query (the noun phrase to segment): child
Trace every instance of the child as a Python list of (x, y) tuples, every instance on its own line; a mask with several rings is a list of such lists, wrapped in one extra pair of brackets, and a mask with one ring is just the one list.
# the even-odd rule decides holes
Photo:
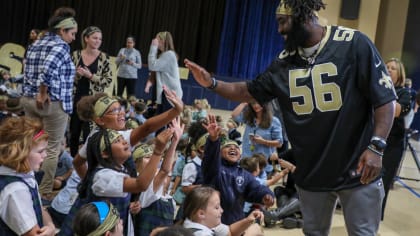
[(66, 184), (67, 181), (71, 175), (73, 171), (73, 166), (72, 162), (73, 158), (71, 157), (70, 153), (65, 150), (66, 146), (66, 142), (63, 138), (59, 157), (57, 165), (57, 167), (54, 180), (53, 189), (56, 190), (62, 189)]
[[(167, 150), (164, 155), (164, 159), (160, 168), (146, 191), (142, 192), (140, 196), (140, 204), (142, 208), (139, 214), (135, 215), (135, 231), (137, 236), (148, 236), (154, 228), (161, 226), (169, 226), (173, 224), (175, 208), (175, 204), (171, 196), (164, 191), (164, 187), (168, 180), (168, 175), (171, 171), (177, 145), (182, 134), (183, 129), (183, 125), (180, 124), (180, 117), (170, 124), (174, 131), (169, 148)], [(133, 159), (135, 159), (138, 172), (142, 174), (147, 166), (153, 153), (153, 146), (145, 144), (142, 144), (133, 151)]]
[[(138, 142), (146, 137), (151, 133), (159, 129), (164, 126), (181, 113), (184, 105), (181, 99), (177, 97), (174, 92), (164, 89), (166, 96), (174, 106), (173, 108), (161, 114), (155, 116), (149, 119), (143, 124), (134, 129), (125, 130), (125, 112), (118, 100), (111, 98), (106, 93), (98, 93), (94, 95), (84, 97), (77, 103), (77, 110), (81, 119), (86, 120), (93, 121), (99, 128), (116, 130), (123, 134), (125, 139), (129, 142), (130, 146), (135, 146)], [(85, 175), (87, 170), (86, 161), (87, 154), (86, 153), (87, 141), (82, 147), (74, 158), (73, 163), (74, 167), (82, 179)], [(91, 133), (97, 132), (98, 129), (94, 129)]]
[(43, 129), (42, 123), (37, 120), (33, 120), (25, 117), (19, 118), (9, 118), (3, 122), (0, 128), (0, 135), (1, 139), (0, 148), (0, 229), (0, 235), (33, 235), (37, 234), (50, 235), (54, 235), (55, 231), (55, 227), (47, 211), (42, 208), (38, 188), (33, 171), (39, 170), (41, 164), (46, 156), (46, 149), (48, 142), (48, 136)]
[(134, 104), (134, 108), (135, 114), (134, 112), (133, 117), (140, 123), (138, 124), (143, 124), (146, 120), (145, 116), (144, 118), (144, 114), (147, 110), (147, 106), (146, 103), (142, 100), (137, 102)]
[(80, 236), (108, 235), (119, 236), (123, 236), (123, 227), (122, 220), (120, 219), (118, 211), (111, 203), (101, 201), (99, 202), (95, 202), (89, 203), (81, 207), (75, 216), (75, 219), (73, 223), (73, 228), (75, 235)]
[[(126, 170), (126, 161), (131, 155), (131, 150), (128, 143), (121, 134), (113, 130), (105, 129), (96, 132), (89, 140), (87, 149), (88, 157), (88, 169), (86, 177), (83, 179), (79, 188), (79, 197), (74, 204), (68, 215), (60, 232), (60, 235), (73, 235), (70, 225), (73, 219), (75, 211), (83, 204), (101, 199), (106, 199), (115, 205), (119, 212), (124, 224), (124, 234), (130, 235), (134, 232), (127, 231), (132, 228), (132, 222), (129, 214), (129, 208), (131, 193), (137, 193), (144, 190), (143, 186), (145, 182), (148, 186), (154, 177), (160, 161), (161, 157), (166, 145), (174, 133), (173, 129), (169, 128), (161, 132), (155, 140), (155, 147), (151, 158), (145, 169), (136, 178), (130, 177)], [(135, 214), (141, 209), (136, 212), (130, 211)]]
[[(140, 125), (144, 124), (147, 120), (144, 115), (147, 109), (147, 107), (146, 103), (142, 100), (135, 103), (134, 108), (135, 113), (133, 117), (138, 123)], [(151, 132), (147, 137), (142, 140), (143, 143), (145, 143), (149, 141), (155, 137), (155, 132)]]
[(243, 144), (242, 143), (242, 137), (241, 133), (237, 130), (238, 124), (236, 121), (231, 118), (227, 121), (226, 125), (228, 129), (228, 137), (230, 140), (234, 140), (239, 145)]
[(202, 120), (200, 119), (205, 119), (207, 116), (207, 111), (205, 108), (205, 107), (207, 103), (208, 105), (207, 100), (203, 99), (195, 99), (194, 101), (194, 105), (193, 107), (194, 109), (192, 113), (192, 121), (195, 122)]
[(274, 193), (266, 186), (262, 185), (247, 171), (237, 166), (238, 162), (241, 157), (240, 149), (236, 142), (227, 139), (222, 145), (219, 137), (221, 128), (217, 123), (214, 115), (208, 115), (208, 124), (203, 124), (209, 134), (205, 148), (204, 156), (202, 165), (203, 183), (214, 186), (221, 194), (221, 205), (226, 210), (222, 215), (222, 222), (226, 224), (231, 224), (245, 217), (243, 210), (245, 200), (253, 203), (261, 203), (268, 207), (274, 204)]
[[(271, 179), (264, 179), (259, 177), (261, 173), (264, 169), (265, 164), (264, 164), (260, 167), (260, 162), (266, 163), (266, 160), (263, 154), (255, 154), (250, 158), (245, 158), (241, 159), (240, 164), (241, 167), (246, 170), (250, 172), (261, 185), (270, 186), (274, 185), (276, 183), (286, 175), (289, 173), (289, 169), (285, 169), (278, 173), (277, 172), (273, 175)], [(251, 212), (253, 208), (253, 204), (245, 201), (244, 210), (245, 215), (247, 215)]]
[(173, 181), (173, 185), (171, 187), (170, 195), (172, 195), (177, 204), (180, 205), (184, 201), (185, 195), (182, 190), (181, 182), (182, 180), (182, 174), (186, 164), (191, 161), (191, 157), (195, 157), (196, 155), (195, 145), (191, 143), (188, 143), (186, 148), (185, 155), (184, 157), (182, 154), (178, 156), (178, 158), (175, 163), (172, 174)]
[(205, 236), (240, 235), (258, 219), (262, 218), (262, 213), (259, 211), (254, 211), (247, 217), (239, 220), (230, 225), (226, 225), (221, 222), (221, 216), (223, 212), (220, 201), (220, 195), (218, 191), (210, 187), (197, 187), (190, 192), (186, 197), (184, 207), (184, 216), (183, 226), (192, 230), (196, 236)]
[(133, 95), (132, 95), (127, 99), (128, 101), (128, 107), (127, 116), (130, 117), (134, 117), (135, 113), (135, 105), (138, 101), (138, 99)]

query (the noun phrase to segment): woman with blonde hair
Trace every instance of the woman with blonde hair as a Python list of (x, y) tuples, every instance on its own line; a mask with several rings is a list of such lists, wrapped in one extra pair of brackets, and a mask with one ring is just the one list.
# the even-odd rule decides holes
[(403, 63), (398, 58), (392, 58), (385, 62), (391, 80), (394, 84), (394, 88), (398, 98), (395, 104), (395, 111), (393, 125), (387, 140), (383, 140), (375, 136), (371, 139), (384, 146), (381, 150), (376, 147), (372, 147), (383, 157), (382, 160), (383, 173), (382, 178), (385, 191), (385, 196), (382, 203), (382, 221), (384, 218), (384, 212), (390, 187), (392, 186), (394, 177), (395, 177), (404, 153), (405, 141), (405, 126), (404, 117), (409, 113), (411, 100), (410, 99), (410, 93), (408, 89), (404, 87), (405, 83), (405, 71)]
[[(156, 102), (158, 105), (158, 114), (163, 112), (171, 108), (172, 106), (168, 100), (163, 92), (163, 88), (164, 86), (171, 90), (175, 91), (178, 97), (182, 98), (183, 93), (180, 80), (178, 62), (178, 57), (175, 51), (174, 46), (173, 39), (171, 33), (167, 31), (159, 32), (153, 40), (152, 40), (149, 52), (148, 58), (148, 62), (149, 70), (155, 72), (156, 78)], [(148, 90), (152, 84), (152, 81), (148, 81), (146, 85), (146, 92), (150, 92)]]
[(73, 157), (76, 155), (80, 144), (80, 136), (83, 129), (83, 142), (85, 141), (90, 131), (90, 127), (89, 122), (86, 122), (79, 119), (76, 108), (78, 101), (84, 96), (92, 95), (100, 92), (104, 92), (107, 87), (109, 87), (112, 81), (112, 72), (110, 66), (110, 58), (107, 53), (103, 52), (99, 49), (102, 43), (102, 33), (101, 29), (95, 26), (89, 26), (82, 31), (81, 38), (82, 49), (74, 51), (72, 55), (72, 59), (76, 67), (76, 75), (74, 80), (73, 99), (73, 112), (71, 116), (70, 127), (70, 140), (69, 144), (70, 148), (70, 152)]

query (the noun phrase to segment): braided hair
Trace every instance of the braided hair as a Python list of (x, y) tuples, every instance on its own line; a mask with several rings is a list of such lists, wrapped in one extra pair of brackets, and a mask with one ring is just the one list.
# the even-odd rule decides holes
[[(105, 168), (112, 169), (116, 171), (121, 172), (119, 168), (112, 155), (111, 143), (108, 136), (108, 131), (105, 129), (101, 129), (95, 133), (89, 138), (87, 148), (87, 158), (88, 168), (86, 176), (82, 181), (80, 185), (78, 190), (79, 192), (80, 198), (84, 198), (88, 196), (88, 191), (89, 183), (93, 178), (99, 165)], [(100, 145), (102, 137), (104, 137), (105, 144), (105, 148), (104, 152), (105, 152), (110, 156), (107, 158), (103, 158), (101, 148), (100, 150)]]

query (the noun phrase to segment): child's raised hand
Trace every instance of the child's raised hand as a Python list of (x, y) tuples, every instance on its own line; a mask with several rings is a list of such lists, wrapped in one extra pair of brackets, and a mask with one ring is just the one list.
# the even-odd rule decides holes
[(170, 127), (173, 131), (172, 142), (178, 141), (180, 140), (183, 133), (185, 124), (184, 125), (181, 121), (181, 118), (178, 116), (169, 123)]
[(221, 128), (216, 121), (215, 115), (209, 114), (207, 118), (207, 123), (203, 123), (203, 125), (204, 129), (205, 127), (209, 134), (209, 138), (213, 141), (216, 141), (219, 137), (220, 131), (221, 133)]
[(184, 104), (181, 98), (180, 98), (176, 95), (175, 91), (173, 91), (169, 89), (165, 86), (163, 86), (163, 90), (167, 99), (172, 103), (174, 107), (179, 113), (179, 114), (183, 111), (184, 105)]
[(174, 132), (172, 129), (166, 129), (159, 133), (155, 140), (155, 145), (154, 152), (162, 154), (165, 149), (166, 145), (172, 137)]

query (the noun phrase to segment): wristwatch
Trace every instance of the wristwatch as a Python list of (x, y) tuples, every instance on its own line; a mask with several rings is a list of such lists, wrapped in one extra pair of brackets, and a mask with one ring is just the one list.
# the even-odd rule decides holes
[(370, 144), (371, 145), (378, 151), (383, 153), (387, 145), (386, 140), (382, 138), (377, 136), (373, 136), (371, 139)]
[(206, 88), (210, 90), (214, 90), (217, 86), (218, 85), (217, 81), (214, 77), (210, 78), (212, 79), (212, 84), (210, 86), (206, 87)]

